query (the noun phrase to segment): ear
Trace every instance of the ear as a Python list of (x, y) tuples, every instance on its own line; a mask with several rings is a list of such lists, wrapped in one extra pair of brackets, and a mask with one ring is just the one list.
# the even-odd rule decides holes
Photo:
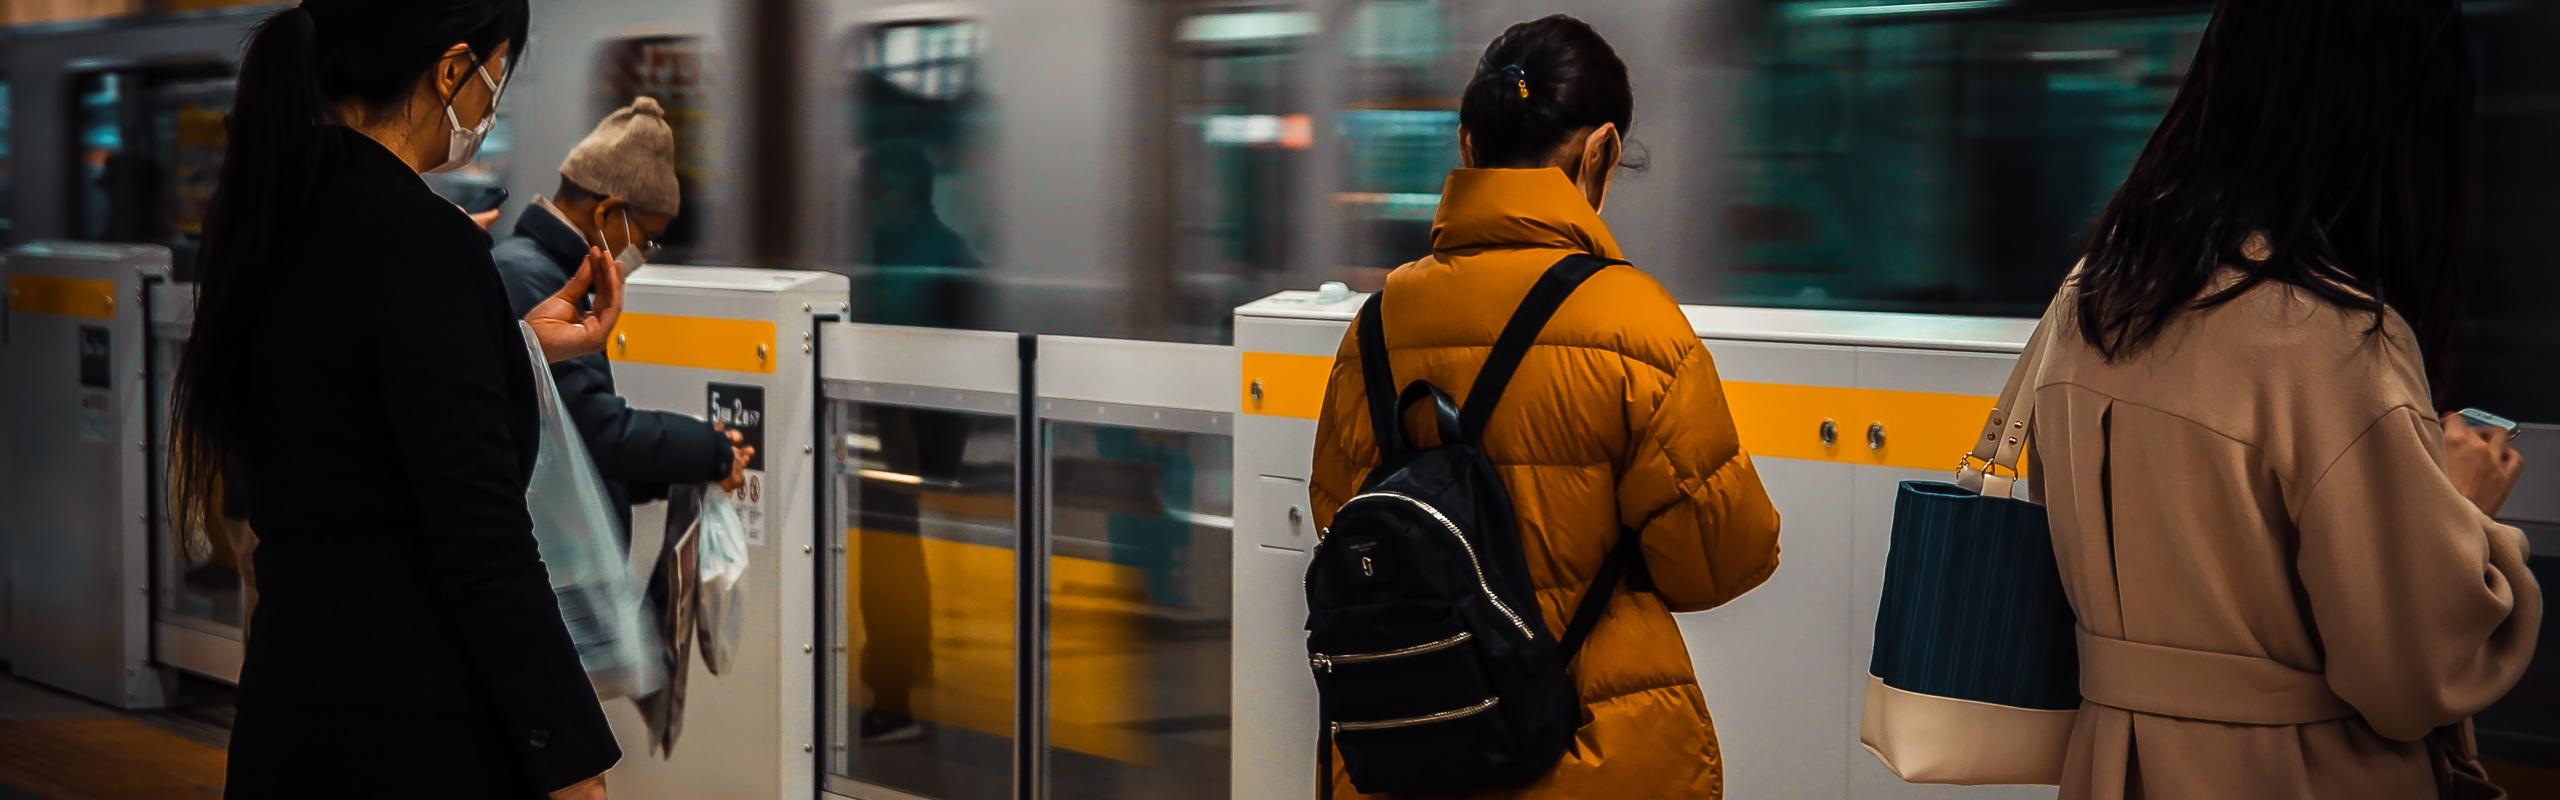
[(435, 95), (440, 104), (451, 103), (471, 75), (472, 69), (472, 52), (466, 44), (456, 43), (444, 52), (437, 63), (433, 75)]
[(1603, 123), (1592, 130), (1581, 143), (1576, 183), (1596, 211), (1604, 206), (1609, 183), (1622, 155), (1623, 142), (1614, 123)]
[(1458, 128), (1458, 136), (1461, 153), (1461, 163), (1464, 168), (1475, 168), (1476, 162), (1473, 154), (1471, 133), (1463, 125)]
[(626, 203), (621, 198), (607, 197), (593, 203), (590, 213), (590, 221), (596, 238), (595, 245), (601, 247), (608, 247), (607, 231), (615, 229), (611, 226), (612, 221), (617, 219)]

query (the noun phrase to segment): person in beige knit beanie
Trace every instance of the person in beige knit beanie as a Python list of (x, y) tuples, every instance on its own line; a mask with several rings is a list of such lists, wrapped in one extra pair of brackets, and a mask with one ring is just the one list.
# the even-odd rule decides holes
[[(680, 209), (673, 135), (658, 101), (643, 96), (606, 117), (563, 161), (559, 189), (551, 198), (535, 198), (522, 214), (511, 236), (491, 252), (509, 299), (519, 315), (565, 285), (593, 246), (618, 254), (625, 276), (638, 269)], [(702, 418), (674, 412), (632, 407), (617, 394), (608, 353), (595, 353), (550, 365), (562, 407), (571, 414), (614, 504), (628, 546), (629, 504), (666, 498), (672, 486), (714, 483), (733, 489), (741, 480), (752, 451), (737, 434)]]
[(550, 198), (537, 198), (532, 205), (553, 211), (588, 240), (620, 258), (625, 274), (638, 269), (680, 210), (680, 189), (675, 167), (673, 131), (658, 100), (644, 96), (607, 116), (561, 163), (559, 188)]

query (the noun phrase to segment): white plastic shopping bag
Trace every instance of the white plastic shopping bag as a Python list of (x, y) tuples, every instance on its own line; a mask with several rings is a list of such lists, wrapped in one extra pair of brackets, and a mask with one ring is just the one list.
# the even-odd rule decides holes
[(698, 611), (695, 617), (700, 648), (706, 667), (715, 675), (723, 674), (737, 649), (743, 624), (744, 583), (748, 565), (748, 541), (740, 514), (728, 496), (715, 487), (706, 486), (701, 489), (702, 500), (695, 543), (699, 559)]
[(639, 585), (630, 574), (611, 501), (572, 421), (568, 420), (533, 330), (519, 323), (534, 375), (541, 428), (540, 446), (526, 496), (535, 536), (566, 626), (599, 699), (642, 696), (657, 691), (666, 681), (665, 657)]

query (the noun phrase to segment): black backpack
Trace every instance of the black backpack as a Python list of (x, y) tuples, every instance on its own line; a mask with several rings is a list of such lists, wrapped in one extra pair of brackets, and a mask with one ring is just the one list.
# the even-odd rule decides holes
[[(1343, 504), (1316, 546), (1305, 581), (1309, 657), (1320, 696), (1319, 779), (1323, 797), (1331, 797), (1331, 761), (1337, 746), (1352, 783), (1363, 793), (1456, 791), (1520, 782), (1545, 775), (1571, 745), (1582, 709), (1568, 666), (1638, 551), (1636, 535), (1623, 531), (1560, 639), (1547, 632), (1531, 583), (1509, 493), (1477, 443), (1506, 386), (1546, 322), (1579, 285), (1614, 261), (1576, 253), (1548, 268), (1503, 329), (1462, 408), (1426, 380), (1395, 391), (1382, 324), (1382, 292), (1360, 311), (1358, 336), (1371, 421), (1382, 456), (1356, 496)], [(1433, 403), (1440, 445), (1417, 449), (1401, 431), (1401, 412), (1421, 400)]]

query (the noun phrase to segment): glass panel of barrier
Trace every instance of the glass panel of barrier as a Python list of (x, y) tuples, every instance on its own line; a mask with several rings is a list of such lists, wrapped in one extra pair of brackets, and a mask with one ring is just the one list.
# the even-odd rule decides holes
[[(1049, 543), (1048, 747), (1049, 798), (1225, 798), (1229, 790), (1232, 497), (1232, 436), (1221, 427), (1213, 433), (1047, 419), (1042, 425)], [(1206, 412), (1154, 411), (1154, 419), (1213, 417)]]
[[(202, 526), (180, 526), (175, 519), (168, 499), (154, 504), (151, 529), (159, 541), (153, 549), (159, 562), (156, 617), (160, 620), (238, 642), (247, 610), (242, 572), (248, 548), (233, 526), (245, 526), (245, 521), (217, 520)], [(154, 309), (155, 320), (151, 326), (151, 408), (154, 439), (152, 475), (166, 475), (171, 433), (168, 398), (187, 339), (188, 315), (176, 309)], [(192, 302), (192, 293), (169, 292), (178, 302)], [(155, 485), (164, 495), (168, 487), (165, 480)]]
[(859, 794), (843, 784), (851, 782), (949, 800), (1006, 798), (1012, 792), (1015, 704), (1017, 526), (1016, 481), (1018, 421), (1011, 413), (920, 407), (914, 390), (830, 382), (827, 394), (832, 549), (838, 557), (830, 560), (827, 764), (829, 788)]

